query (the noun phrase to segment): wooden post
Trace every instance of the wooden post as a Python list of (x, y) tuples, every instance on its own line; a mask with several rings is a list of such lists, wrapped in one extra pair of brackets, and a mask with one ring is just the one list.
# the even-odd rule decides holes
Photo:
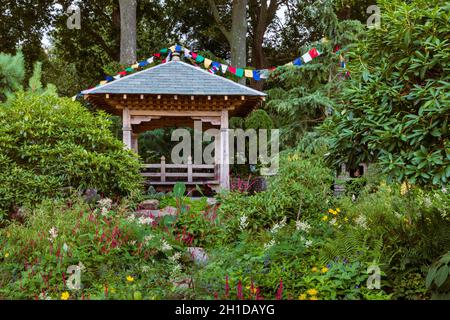
[(123, 133), (123, 142), (128, 150), (132, 148), (132, 133), (131, 120), (130, 111), (128, 107), (123, 108), (123, 129), (122, 127)]
[(164, 156), (162, 156), (161, 159), (161, 182), (166, 182), (166, 160)]
[(229, 127), (228, 129), (229, 124), (228, 109), (223, 109), (221, 115), (221, 128), (220, 132), (221, 136), (221, 148), (220, 154), (221, 158), (220, 165), (220, 185), (221, 189), (228, 190), (230, 189), (229, 172)]
[(193, 181), (193, 169), (192, 160), (192, 156), (189, 156), (188, 158), (187, 169), (188, 179), (188, 183), (192, 183)]
[(220, 130), (217, 135), (213, 138), (215, 138), (215, 170), (214, 168), (215, 176), (215, 180), (219, 181), (220, 183), (220, 178), (221, 158), (221, 135)]
[(131, 140), (132, 150), (134, 150), (137, 154), (139, 153), (138, 146), (138, 135), (134, 133), (132, 133)]

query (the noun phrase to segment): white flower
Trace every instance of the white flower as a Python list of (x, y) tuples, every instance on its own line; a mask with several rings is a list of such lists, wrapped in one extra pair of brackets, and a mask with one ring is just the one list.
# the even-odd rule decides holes
[(330, 224), (333, 225), (335, 225), (337, 223), (337, 219), (336, 218), (332, 218), (334, 219), (330, 220)]
[(133, 246), (136, 244), (136, 240), (131, 240), (133, 241), (129, 241), (129, 243), (132, 247)]
[(134, 222), (135, 221), (135, 217), (132, 213), (131, 215), (130, 215), (125, 219), (129, 222)]
[(169, 260), (173, 261), (171, 262), (175, 262), (177, 261), (181, 258), (181, 254), (178, 252), (176, 253), (174, 253), (174, 255), (170, 257), (169, 256)]
[(355, 223), (360, 227), (364, 229), (367, 229), (367, 218), (363, 215), (361, 215), (356, 218)]
[(312, 240), (307, 240), (305, 243), (305, 247), (308, 248), (312, 246), (313, 242)]
[(154, 223), (152, 222), (156, 221), (152, 218), (150, 217), (140, 217), (138, 221), (139, 224), (144, 225), (150, 225)]
[(271, 232), (271, 233), (275, 234), (280, 230), (286, 225), (286, 216), (278, 223), (277, 223), (272, 227)]
[(48, 238), (50, 242), (52, 242), (57, 238), (58, 234), (57, 228), (53, 227), (49, 230), (50, 237)]
[(245, 230), (247, 227), (249, 223), (248, 221), (248, 217), (246, 215), (242, 215), (239, 220), (239, 226), (241, 231)]
[(40, 293), (39, 298), (39, 300), (51, 300), (53, 299), (49, 296), (48, 295), (47, 293), (42, 293), (44, 292)]
[(273, 238), (271, 241), (265, 244), (264, 245), (264, 250), (268, 250), (269, 249), (273, 246), (275, 245), (275, 241)]
[(146, 273), (150, 271), (150, 267), (146, 265), (144, 267), (143, 265), (141, 269), (143, 273)]
[(102, 209), (101, 207), (101, 212), (100, 212), (102, 216), (107, 216), (108, 212), (109, 214), (109, 209), (105, 207), (103, 207)]
[(162, 239), (161, 242), (161, 250), (164, 251), (168, 251), (172, 250), (172, 246), (164, 239)]
[(152, 234), (144, 236), (143, 243), (144, 246), (147, 246), (154, 237), (154, 235), (150, 235)]
[(296, 229), (299, 231), (303, 231), (307, 233), (308, 233), (311, 228), (311, 225), (306, 222), (298, 221), (296, 221)]
[(111, 210), (112, 204), (112, 200), (108, 198), (103, 198), (105, 199), (102, 199), (98, 201), (98, 205), (103, 209), (107, 209), (108, 212), (110, 208)]
[(69, 249), (68, 245), (65, 243), (64, 243), (62, 248), (64, 252), (66, 252), (67, 253)]

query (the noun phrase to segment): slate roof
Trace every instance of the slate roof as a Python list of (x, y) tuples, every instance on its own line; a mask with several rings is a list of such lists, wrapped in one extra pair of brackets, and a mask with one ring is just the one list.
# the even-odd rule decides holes
[(83, 91), (82, 94), (157, 94), (196, 95), (213, 95), (231, 96), (235, 95), (244, 96), (266, 96), (266, 94), (237, 83), (231, 80), (210, 73), (204, 70), (181, 61), (172, 61), (132, 74), (99, 87)]

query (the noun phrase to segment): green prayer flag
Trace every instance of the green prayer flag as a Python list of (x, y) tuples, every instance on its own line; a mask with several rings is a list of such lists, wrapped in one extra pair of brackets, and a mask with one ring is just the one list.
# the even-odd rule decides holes
[(236, 74), (234, 74), (238, 77), (242, 78), (244, 75), (244, 69), (238, 68), (236, 70)]
[(160, 53), (165, 54), (169, 51), (168, 50), (167, 48), (164, 48), (160, 50)]
[(203, 56), (199, 55), (197, 55), (196, 62), (198, 63), (202, 63), (205, 59)]
[(133, 72), (135, 70), (133, 68), (129, 67), (130, 68), (126, 68), (125, 71), (129, 72)]

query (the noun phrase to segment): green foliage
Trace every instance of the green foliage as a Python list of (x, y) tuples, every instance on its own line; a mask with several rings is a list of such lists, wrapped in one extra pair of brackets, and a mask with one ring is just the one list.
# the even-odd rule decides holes
[(263, 129), (272, 129), (273, 127), (273, 122), (272, 120), (265, 110), (261, 109), (258, 109), (254, 111), (246, 118), (245, 119), (245, 129), (256, 129), (254, 130)]
[[(171, 281), (176, 275), (173, 270), (178, 261), (168, 259), (178, 250), (177, 242), (161, 231), (155, 230), (140, 220), (130, 218), (125, 203), (118, 205), (112, 203), (107, 199), (102, 199), (95, 208), (91, 209), (79, 199), (65, 203), (61, 201), (46, 201), (32, 211), (26, 213), (26, 223), (13, 222), (0, 231), (0, 297), (8, 299), (44, 299), (41, 295), (53, 299), (60, 299), (62, 292), (69, 292), (71, 299), (155, 299), (165, 295), (170, 296)], [(67, 268), (76, 265), (81, 266), (81, 290), (73, 291), (68, 289), (64, 280), (68, 280)], [(171, 246), (162, 247), (164, 242)], [(187, 259), (180, 256), (180, 260)]]
[(112, 136), (109, 130), (110, 122), (104, 113), (92, 114), (76, 102), (50, 94), (41, 95), (30, 92), (19, 92), (0, 108), (0, 145), (2, 152), (0, 156), (1, 169), (0, 176), (0, 209), (9, 211), (15, 207), (33, 204), (44, 198), (62, 196), (73, 190), (96, 189), (108, 195), (121, 194), (128, 194), (138, 189), (140, 184), (139, 163), (132, 153), (123, 149), (123, 144)]
[(449, 278), (450, 270), (450, 251), (445, 254), (437, 261), (432, 265), (428, 272), (426, 280), (426, 284), (427, 288), (432, 289), (434, 293), (433, 297), (438, 298), (450, 298), (450, 276)]
[(340, 98), (340, 104), (336, 106), (333, 115), (322, 128), (332, 138), (329, 161), (337, 165), (344, 162), (352, 169), (362, 162), (379, 161), (391, 179), (424, 185), (445, 186), (450, 176), (449, 137), (448, 115), (450, 106), (450, 97), (448, 93), (450, 85), (450, 49), (448, 37), (450, 30), (449, 18), (450, 10), (445, 1), (432, 2), (419, 0), (407, 2), (397, 1), (380, 1), (382, 17), (382, 29), (370, 29), (367, 34), (350, 53), (352, 59), (349, 66), (353, 78)]
[(25, 73), (24, 64), (24, 58), (22, 53), (18, 52), (15, 56), (0, 53), (0, 101), (5, 99), (9, 95), (18, 90), (22, 88), (22, 84), (24, 77)]
[(334, 96), (340, 91), (343, 84), (345, 70), (339, 67), (339, 56), (333, 52), (337, 44), (341, 48), (348, 47), (361, 36), (362, 26), (358, 21), (338, 21), (331, 1), (327, 1), (318, 7), (310, 8), (305, 14), (312, 14), (321, 35), (326, 35), (328, 39), (317, 39), (313, 42), (301, 47), (297, 55), (302, 55), (314, 46), (320, 51), (321, 56), (307, 64), (300, 66), (285, 66), (277, 68), (272, 74), (268, 84), (269, 99), (267, 103), (268, 112), (275, 118), (276, 127), (281, 128), (281, 142), (288, 147), (294, 147), (303, 134), (324, 121), (327, 115), (334, 107)]
[(333, 179), (331, 172), (324, 165), (319, 157), (303, 158), (297, 153), (287, 153), (281, 156), (279, 172), (268, 181), (268, 190), (251, 196), (233, 193), (223, 195), (222, 203), (219, 209), (219, 213), (225, 217), (234, 221), (230, 226), (229, 233), (231, 237), (236, 237), (236, 231), (239, 227), (239, 220), (242, 216), (246, 216), (249, 222), (249, 229), (258, 230), (266, 227), (273, 222), (278, 221), (285, 217), (289, 220), (296, 219), (299, 215), (304, 216), (312, 216), (317, 215), (326, 208), (328, 200), (331, 195), (331, 186)]

